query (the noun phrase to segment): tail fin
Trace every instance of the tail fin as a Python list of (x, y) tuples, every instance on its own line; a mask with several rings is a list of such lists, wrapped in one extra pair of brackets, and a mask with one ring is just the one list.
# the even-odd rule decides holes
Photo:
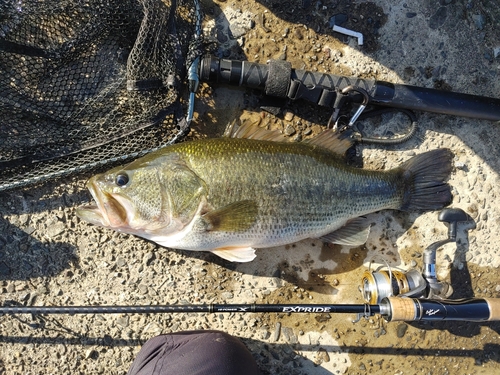
[(400, 166), (401, 170), (401, 177), (404, 182), (405, 192), (402, 205), (400, 209), (404, 211), (419, 210), (438, 210), (450, 204), (452, 200), (451, 188), (446, 182), (451, 175), (453, 153), (448, 149), (443, 148), (423, 153), (412, 158)]

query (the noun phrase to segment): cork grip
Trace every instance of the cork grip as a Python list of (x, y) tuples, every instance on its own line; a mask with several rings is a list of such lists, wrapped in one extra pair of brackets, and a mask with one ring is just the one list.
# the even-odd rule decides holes
[(390, 321), (413, 321), (417, 320), (416, 313), (416, 309), (415, 302), (410, 298), (390, 297), (388, 298), (391, 308), (391, 316)]
[(500, 320), (500, 298), (485, 298), (483, 299), (487, 302), (490, 312), (490, 316), (488, 320), (491, 321), (496, 321)]

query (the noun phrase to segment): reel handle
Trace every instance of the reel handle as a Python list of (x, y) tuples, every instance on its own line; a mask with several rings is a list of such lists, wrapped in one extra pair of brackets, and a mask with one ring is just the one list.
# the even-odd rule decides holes
[(390, 297), (382, 299), (381, 306), (381, 313), (387, 321), (437, 321), (441, 320), (468, 321), (500, 321), (500, 298), (467, 299), (455, 300), (436, 300), (412, 298)]

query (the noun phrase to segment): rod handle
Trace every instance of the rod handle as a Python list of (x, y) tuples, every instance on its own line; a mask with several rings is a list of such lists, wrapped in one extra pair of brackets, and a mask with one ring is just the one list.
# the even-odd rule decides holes
[(382, 302), (384, 305), (388, 303), (389, 304), (389, 308), (386, 314), (383, 314), (387, 321), (414, 321), (418, 319), (416, 319), (417, 313), (414, 300), (410, 298), (392, 297), (386, 297)]
[(398, 297), (386, 297), (381, 302), (381, 312), (385, 319), (389, 321), (436, 321), (441, 320), (464, 321), (495, 321), (500, 320), (500, 298), (467, 299), (455, 300), (438, 300)]
[(499, 321), (500, 319), (500, 298), (487, 298), (483, 299), (485, 300), (489, 308), (490, 312), (490, 316), (488, 320), (491, 321)]

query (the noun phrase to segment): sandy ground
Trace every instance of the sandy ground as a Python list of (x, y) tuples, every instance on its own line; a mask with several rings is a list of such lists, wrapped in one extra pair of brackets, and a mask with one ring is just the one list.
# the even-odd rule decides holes
[[(132, 236), (119, 234), (81, 222), (75, 215), (75, 207), (89, 199), (84, 186), (87, 176), (80, 176), (40, 187), (0, 194), (0, 300), (32, 305), (120, 305), (203, 303), (363, 303), (358, 287), (371, 258), (406, 270), (421, 267), (423, 250), (433, 242), (446, 238), (448, 228), (437, 220), (437, 212), (421, 213), (379, 212), (368, 217), (374, 223), (367, 245), (357, 248), (327, 245), (313, 239), (290, 246), (260, 250), (255, 261), (245, 264), (230, 263), (210, 254), (166, 249)], [(0, 316), (0, 374), (125, 374), (143, 342), (154, 335), (190, 329), (220, 329), (240, 337), (247, 344), (265, 374), (500, 374), (500, 324), (456, 322), (416, 323), (387, 322), (376, 316), (353, 323), (354, 314), (185, 314), (146, 315)], [(264, 63), (269, 59), (287, 59), (295, 68), (500, 97), (500, 6), (494, 1), (438, 0), (353, 2), (341, 0), (323, 1), (202, 1), (206, 13), (205, 34), (214, 36), (221, 56)], [(452, 206), (463, 209), (475, 222), (459, 226), (458, 243), (445, 245), (437, 254), (438, 277), (451, 283), (455, 291), (451, 298), (478, 297), (500, 297), (500, 254), (498, 249), (500, 221), (500, 123), (418, 112), (420, 126), (415, 138), (399, 146), (357, 146), (365, 168), (389, 169), (425, 150), (448, 146), (455, 154), (451, 183), (454, 196)], [(281, 129), (292, 137), (316, 134), (325, 124), (330, 112), (299, 102), (286, 104), (286, 112), (274, 117), (259, 110), (258, 93), (243, 89), (203, 85), (200, 91), (193, 134), (197, 136), (217, 136), (232, 118), (259, 120), (263, 125)], [(347, 15), (343, 27), (363, 32), (365, 45), (330, 30), (331, 16)], [(380, 121), (366, 124), (382, 134), (403, 132), (400, 116), (384, 116)]]

